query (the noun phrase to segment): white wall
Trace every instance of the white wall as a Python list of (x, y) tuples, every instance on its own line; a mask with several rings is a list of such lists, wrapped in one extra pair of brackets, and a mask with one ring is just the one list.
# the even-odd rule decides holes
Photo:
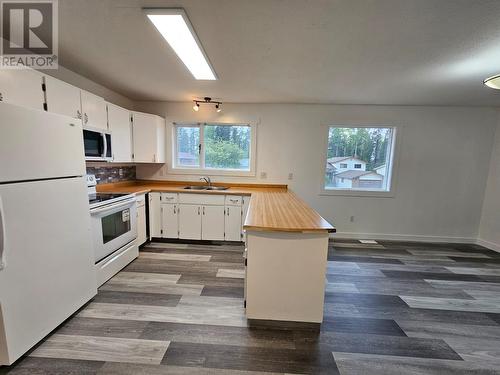
[[(488, 108), (442, 107), (353, 106), (347, 105), (241, 104), (224, 104), (223, 112), (216, 114), (212, 107), (204, 106), (197, 112), (192, 111), (192, 103), (136, 102), (136, 109), (161, 115), (170, 121), (258, 122), (257, 155), (257, 177), (213, 177), (217, 181), (235, 181), (288, 183), (291, 188), (323, 216), (334, 224), (341, 235), (402, 239), (472, 241), (477, 237), (485, 186), (488, 174), (491, 147), (497, 120), (496, 110)], [(398, 127), (399, 167), (395, 177), (396, 190), (394, 198), (331, 196), (319, 195), (324, 167), (323, 153), (326, 146), (327, 124), (344, 125), (386, 125)], [(171, 126), (167, 126), (167, 165), (163, 167), (149, 165), (137, 167), (137, 178), (178, 180), (197, 179), (199, 176), (173, 175), (169, 170), (171, 159)], [(267, 172), (267, 179), (259, 178), (261, 171)], [(287, 180), (289, 171), (295, 175), (292, 181)], [(354, 222), (350, 222), (350, 216), (354, 216)]]
[(482, 215), (480, 226), (479, 235), (480, 243), (490, 248), (500, 251), (500, 120), (497, 126), (493, 149), (491, 156), (489, 176), (484, 199)]

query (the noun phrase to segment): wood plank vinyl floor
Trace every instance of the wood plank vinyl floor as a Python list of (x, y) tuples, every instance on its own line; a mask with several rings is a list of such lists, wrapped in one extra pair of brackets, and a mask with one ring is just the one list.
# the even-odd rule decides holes
[(143, 247), (138, 258), (100, 288), (97, 296), (58, 328), (33, 350), (10, 367), (0, 367), (0, 374), (103, 375), (218, 374), (222, 375), (295, 374), (387, 375), (462, 374), (500, 374), (500, 254), (476, 245), (456, 244), (431, 244), (389, 241), (361, 241), (340, 239), (330, 243), (326, 278), (324, 320), (319, 333), (301, 325), (248, 327), (243, 306), (244, 279), (243, 246), (227, 244), (150, 243)]

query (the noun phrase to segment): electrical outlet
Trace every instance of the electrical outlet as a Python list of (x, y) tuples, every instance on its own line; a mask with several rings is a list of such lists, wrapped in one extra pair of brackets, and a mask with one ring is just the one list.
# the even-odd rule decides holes
[(354, 216), (350, 216), (350, 222), (354, 222), (355, 217)]
[(290, 172), (288, 175), (288, 180), (293, 180), (293, 173)]
[(267, 177), (267, 172), (261, 172), (260, 174), (260, 178), (262, 179), (266, 179)]

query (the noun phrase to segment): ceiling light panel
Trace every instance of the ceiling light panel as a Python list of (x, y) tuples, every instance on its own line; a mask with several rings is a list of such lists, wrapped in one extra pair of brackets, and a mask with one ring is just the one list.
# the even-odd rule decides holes
[(188, 69), (197, 80), (216, 80), (217, 78), (213, 69), (211, 66), (205, 53), (184, 10), (182, 9), (146, 9), (144, 11), (149, 19), (183, 62)]
[(500, 89), (500, 75), (495, 75), (484, 80), (483, 83), (487, 86), (494, 89)]

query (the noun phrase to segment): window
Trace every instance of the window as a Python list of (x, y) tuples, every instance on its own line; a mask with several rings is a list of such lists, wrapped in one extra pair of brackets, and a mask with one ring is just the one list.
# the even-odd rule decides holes
[(191, 173), (194, 170), (207, 173), (211, 173), (219, 171), (227, 171), (240, 172), (247, 174), (253, 172), (253, 166), (254, 148), (255, 144), (253, 126), (244, 124), (222, 124), (205, 123), (201, 124), (175, 124), (174, 129), (174, 169), (189, 169)]
[[(340, 190), (389, 192), (391, 187), (392, 167), (395, 133), (395, 128), (389, 127), (345, 127), (329, 126), (328, 131), (328, 142), (323, 190), (328, 191)], [(340, 170), (332, 166), (337, 160), (347, 158), (356, 158), (356, 163), (348, 165), (344, 163), (340, 164)], [(348, 185), (345, 181), (349, 181)]]

